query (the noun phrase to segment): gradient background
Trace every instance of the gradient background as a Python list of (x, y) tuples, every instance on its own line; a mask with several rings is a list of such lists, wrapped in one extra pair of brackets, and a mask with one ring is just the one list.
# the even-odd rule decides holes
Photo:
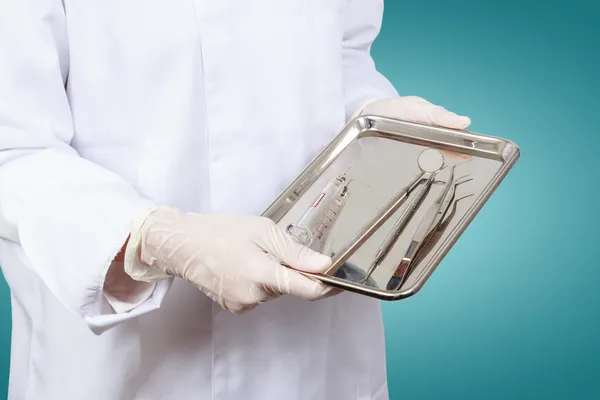
[[(599, 159), (600, 79), (600, 4), (592, 1), (415, 1), (387, 0), (383, 30), (372, 51), (379, 68), (395, 85), (402, 95), (417, 95), (473, 118), (472, 131), (513, 139), (521, 147), (522, 157), (419, 294), (405, 301), (383, 304), (387, 332), (390, 399), (600, 399), (600, 236), (595, 229), (600, 220), (594, 166)], [(2, 281), (0, 293), (0, 393), (6, 393), (10, 344), (10, 310), (8, 289)]]

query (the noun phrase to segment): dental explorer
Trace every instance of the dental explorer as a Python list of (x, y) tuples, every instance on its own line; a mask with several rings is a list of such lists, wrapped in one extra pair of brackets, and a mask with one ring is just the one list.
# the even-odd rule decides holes
[(417, 187), (423, 180), (430, 180), (440, 170), (444, 168), (445, 160), (441, 152), (435, 149), (428, 148), (422, 151), (418, 157), (418, 163), (421, 173), (410, 183), (387, 203), (381, 212), (376, 215), (367, 226), (358, 233), (356, 240), (352, 240), (347, 246), (337, 253), (341, 263), (347, 261), (356, 250), (360, 246), (367, 240), (399, 209), (405, 200)]
[[(360, 283), (366, 282), (375, 270), (383, 261), (387, 256), (399, 237), (401, 233), (416, 211), (419, 208), (430, 189), (437, 172), (443, 168), (445, 161), (443, 155), (436, 150), (432, 149), (427, 150), (434, 150), (425, 155), (421, 161), (421, 154), (418, 163), (422, 171), (425, 171), (428, 167), (431, 174), (423, 186), (417, 192), (413, 200), (407, 206), (379, 247), (365, 277)], [(437, 170), (432, 170), (437, 166)]]

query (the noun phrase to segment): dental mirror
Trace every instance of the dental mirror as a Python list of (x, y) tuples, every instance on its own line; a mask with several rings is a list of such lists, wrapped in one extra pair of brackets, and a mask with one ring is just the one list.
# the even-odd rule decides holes
[(422, 151), (418, 157), (418, 165), (422, 172), (427, 173), (434, 173), (442, 169), (445, 163), (445, 159), (443, 155), (439, 150), (429, 148)]

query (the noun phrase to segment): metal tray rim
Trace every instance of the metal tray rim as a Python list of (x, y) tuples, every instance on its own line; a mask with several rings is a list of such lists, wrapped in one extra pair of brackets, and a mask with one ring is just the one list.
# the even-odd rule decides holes
[[(320, 175), (314, 176), (314, 170), (319, 160), (325, 154), (330, 154), (343, 143), (348, 142), (342, 147), (342, 151), (361, 137), (363, 133), (372, 129), (373, 125), (381, 122), (430, 129), (443, 133), (462, 133), (482, 139), (492, 139), (513, 147), (509, 156), (502, 155), (502, 165), (494, 176), (484, 188), (476, 201), (461, 219), (433, 255), (431, 259), (416, 278), (414, 284), (404, 290), (393, 292), (368, 287), (328, 275), (300, 272), (309, 278), (318, 280), (331, 286), (387, 301), (399, 300), (412, 296), (420, 291), (441, 262), (465, 231), (504, 179), (520, 157), (521, 149), (515, 142), (501, 137), (466, 131), (455, 130), (441, 127), (424, 125), (372, 115), (364, 115), (349, 121), (335, 138), (318, 154), (314, 157), (291, 184), (280, 193), (262, 215), (269, 217), (277, 204), (288, 199), (290, 191), (300, 197), (303, 193), (290, 190), (298, 183), (311, 177), (316, 180)], [(334, 162), (341, 152), (328, 162)], [(305, 186), (309, 187), (314, 181)]]

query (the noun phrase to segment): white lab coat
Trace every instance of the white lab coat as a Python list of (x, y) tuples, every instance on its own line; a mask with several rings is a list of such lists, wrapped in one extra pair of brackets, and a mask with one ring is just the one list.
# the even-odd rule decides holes
[(315, 303), (284, 296), (238, 317), (222, 310), (199, 291), (179, 280), (160, 282), (147, 300), (129, 312), (116, 313), (103, 293), (104, 273), (129, 232), (131, 216), (151, 205), (169, 205), (199, 213), (224, 212), (260, 214), (306, 165), (341, 129), (349, 115), (365, 101), (397, 95), (392, 85), (376, 71), (368, 50), (379, 29), (384, 5), (379, 0), (0, 0), (0, 264), (11, 289), (13, 324), (9, 399), (77, 400), (158, 399), (266, 400), (270, 399), (387, 400), (383, 328), (378, 301), (347, 293)]

